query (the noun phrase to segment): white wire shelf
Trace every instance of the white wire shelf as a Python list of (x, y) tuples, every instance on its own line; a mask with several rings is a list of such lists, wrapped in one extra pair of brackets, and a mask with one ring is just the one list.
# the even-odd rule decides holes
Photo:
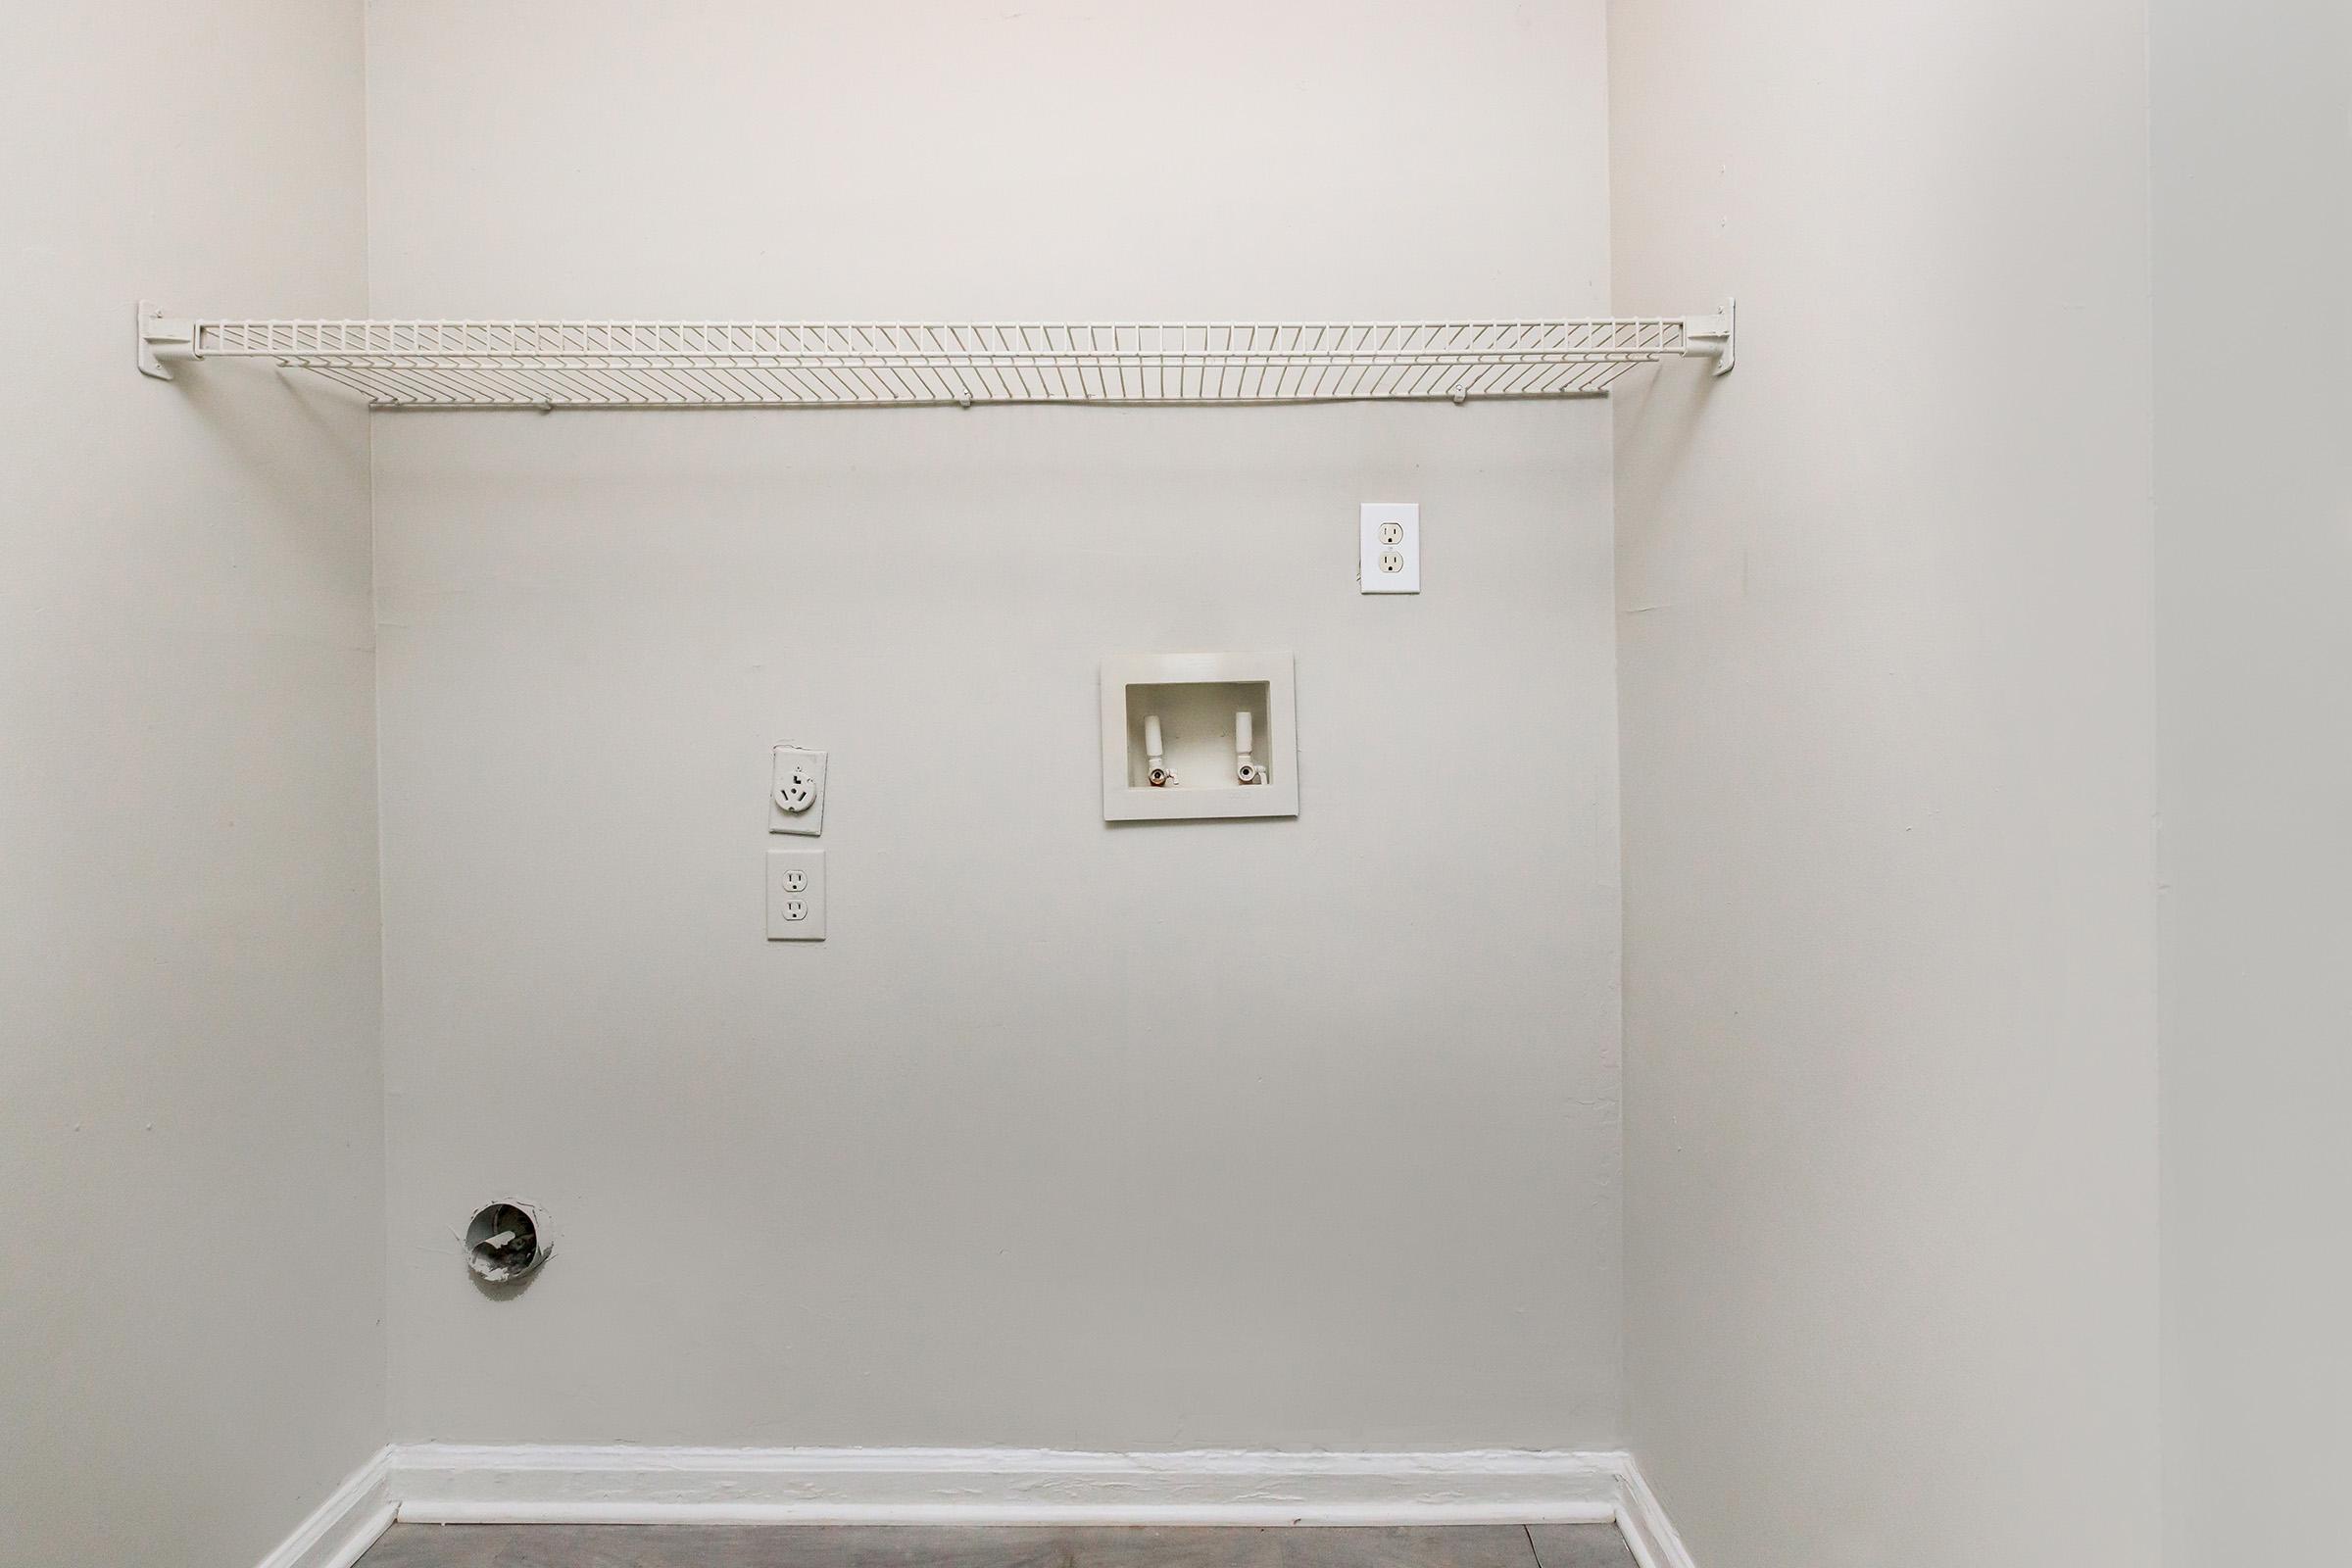
[(1597, 394), (1633, 368), (1682, 356), (1712, 357), (1720, 374), (1734, 364), (1733, 305), (1707, 317), (1494, 321), (1300, 323), (861, 323), (214, 319), (171, 318), (141, 304), (138, 346), (141, 370), (168, 378), (175, 361), (259, 358), (355, 389), (377, 409), (844, 408), (1046, 404), (1189, 405), (1552, 398)]

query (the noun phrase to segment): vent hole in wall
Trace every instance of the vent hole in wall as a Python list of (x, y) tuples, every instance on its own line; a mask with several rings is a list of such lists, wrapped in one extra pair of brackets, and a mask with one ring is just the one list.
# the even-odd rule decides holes
[(539, 1267), (547, 1255), (540, 1239), (537, 1223), (530, 1212), (514, 1203), (501, 1202), (484, 1206), (473, 1215), (466, 1232), (467, 1266), (474, 1276), (485, 1285), (506, 1286), (517, 1284)]

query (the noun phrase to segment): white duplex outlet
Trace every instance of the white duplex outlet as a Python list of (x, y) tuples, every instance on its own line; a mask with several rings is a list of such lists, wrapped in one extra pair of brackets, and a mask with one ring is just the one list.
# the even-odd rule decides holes
[(825, 939), (825, 851), (812, 849), (772, 849), (766, 852), (766, 939), (773, 941), (820, 941)]
[(816, 835), (822, 832), (827, 765), (827, 753), (781, 744), (773, 749), (771, 789), (768, 830), (772, 833)]
[(1417, 594), (1419, 590), (1419, 511), (1417, 503), (1367, 503), (1360, 506), (1358, 588), (1364, 594)]

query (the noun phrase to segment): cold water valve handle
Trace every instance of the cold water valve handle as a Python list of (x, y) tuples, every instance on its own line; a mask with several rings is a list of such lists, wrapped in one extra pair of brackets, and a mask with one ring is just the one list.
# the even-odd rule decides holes
[(1145, 747), (1148, 764), (1147, 778), (1150, 785), (1156, 788), (1172, 786), (1177, 783), (1176, 775), (1164, 765), (1161, 724), (1157, 714), (1151, 714), (1145, 718)]
[(1242, 785), (1256, 785), (1266, 782), (1266, 769), (1253, 760), (1253, 719), (1250, 710), (1240, 710), (1235, 715), (1236, 759), (1236, 777)]

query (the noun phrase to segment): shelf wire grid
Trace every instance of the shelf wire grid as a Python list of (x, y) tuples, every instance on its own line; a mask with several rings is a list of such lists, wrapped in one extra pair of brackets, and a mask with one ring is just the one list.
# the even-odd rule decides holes
[(1496, 321), (1305, 323), (783, 323), (370, 320), (195, 320), (189, 340), (193, 358), (251, 357), (313, 372), (358, 391), (378, 409), (905, 407), (1007, 404), (1195, 405), (1550, 398), (1598, 394), (1632, 368), (1699, 351), (1681, 318)]

